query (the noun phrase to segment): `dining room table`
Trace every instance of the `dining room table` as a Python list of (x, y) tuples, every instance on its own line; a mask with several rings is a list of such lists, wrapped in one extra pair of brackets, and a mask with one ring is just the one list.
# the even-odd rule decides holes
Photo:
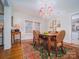
[(58, 32), (56, 32), (54, 33), (42, 34), (40, 34), (40, 38), (45, 41), (46, 40), (47, 40), (47, 44), (48, 54), (50, 57), (51, 47), (51, 43), (53, 40), (56, 46), (56, 37), (58, 34)]

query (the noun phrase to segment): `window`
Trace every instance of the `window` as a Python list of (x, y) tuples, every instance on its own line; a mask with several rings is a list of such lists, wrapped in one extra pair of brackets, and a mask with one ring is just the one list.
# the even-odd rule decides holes
[(39, 22), (35, 22), (35, 30), (41, 31), (40, 30), (40, 23)]
[(25, 24), (25, 32), (27, 33), (31, 33), (32, 31), (32, 23), (33, 25), (32, 21), (27, 21), (26, 19)]

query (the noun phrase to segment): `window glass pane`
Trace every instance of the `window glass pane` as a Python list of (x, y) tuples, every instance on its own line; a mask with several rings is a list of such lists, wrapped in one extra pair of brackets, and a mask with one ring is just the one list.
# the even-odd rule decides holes
[(35, 30), (39, 30), (40, 32), (40, 23), (39, 22), (35, 22)]
[(25, 29), (26, 33), (31, 33), (32, 31), (32, 21), (25, 21)]

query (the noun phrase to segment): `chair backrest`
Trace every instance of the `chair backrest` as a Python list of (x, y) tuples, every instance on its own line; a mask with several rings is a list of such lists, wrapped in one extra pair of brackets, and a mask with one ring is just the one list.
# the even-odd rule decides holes
[(40, 33), (40, 32), (35, 30), (34, 29), (33, 34), (34, 39), (37, 39), (38, 41)]
[(63, 42), (63, 40), (65, 36), (65, 30), (61, 30), (58, 34), (56, 38), (56, 41), (59, 42)]

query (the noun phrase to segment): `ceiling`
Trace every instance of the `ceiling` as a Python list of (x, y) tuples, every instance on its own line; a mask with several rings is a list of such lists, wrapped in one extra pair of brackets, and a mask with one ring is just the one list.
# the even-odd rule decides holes
[[(21, 11), (25, 13), (27, 11), (28, 12), (32, 12), (34, 13), (37, 12), (35, 13), (39, 12), (40, 5), (40, 1), (43, 1), (41, 0), (13, 0), (13, 10), (17, 11)], [(64, 11), (70, 13), (76, 12), (79, 11), (79, 0), (43, 0), (49, 2), (52, 4), (53, 7), (54, 5), (55, 9), (62, 11)]]

